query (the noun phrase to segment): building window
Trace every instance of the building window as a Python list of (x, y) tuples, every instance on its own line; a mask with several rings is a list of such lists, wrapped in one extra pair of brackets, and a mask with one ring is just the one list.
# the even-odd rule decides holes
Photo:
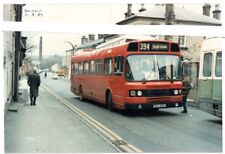
[(185, 47), (186, 45), (186, 37), (184, 36), (179, 36), (178, 41), (178, 42), (181, 47)]

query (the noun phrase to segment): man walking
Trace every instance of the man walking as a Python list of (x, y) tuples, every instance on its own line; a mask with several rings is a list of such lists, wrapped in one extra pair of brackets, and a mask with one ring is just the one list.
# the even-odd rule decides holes
[(36, 99), (38, 96), (39, 89), (40, 83), (41, 83), (39, 74), (38, 74), (36, 69), (34, 69), (33, 72), (33, 74), (30, 74), (28, 78), (28, 81), (27, 82), (30, 87), (30, 96), (31, 106), (34, 105), (36, 105)]
[(192, 87), (189, 80), (188, 79), (187, 74), (186, 76), (184, 73), (183, 78), (182, 84), (183, 82), (183, 88), (182, 92), (183, 96), (183, 111), (180, 112), (182, 113), (187, 113), (187, 99), (189, 92)]

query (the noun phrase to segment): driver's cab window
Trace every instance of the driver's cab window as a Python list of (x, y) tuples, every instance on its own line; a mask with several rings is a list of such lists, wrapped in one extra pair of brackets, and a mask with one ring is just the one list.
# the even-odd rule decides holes
[(114, 59), (114, 65), (115, 63), (114, 70), (114, 74), (118, 75), (122, 75), (123, 71), (123, 65), (124, 57), (120, 56), (116, 57)]

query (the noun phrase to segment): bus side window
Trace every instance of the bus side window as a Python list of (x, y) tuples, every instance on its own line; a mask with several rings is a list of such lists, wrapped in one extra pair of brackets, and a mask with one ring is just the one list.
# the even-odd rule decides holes
[(74, 74), (72, 75), (78, 75), (78, 63), (75, 63), (74, 66)]
[(123, 65), (124, 57), (120, 56), (116, 57), (115, 56), (114, 62), (115, 66), (114, 67), (114, 74), (117, 75), (122, 75), (123, 71)]
[(89, 62), (87, 61), (85, 62), (84, 63), (83, 74), (86, 75), (90, 74), (89, 73)]
[(204, 54), (203, 69), (203, 76), (206, 77), (210, 77), (211, 76), (212, 66), (212, 53), (206, 53)]
[(78, 75), (83, 75), (83, 62), (79, 62), (81, 63), (78, 63)]
[(222, 77), (222, 53), (220, 50), (218, 53), (217, 51), (216, 57), (216, 61), (215, 72), (215, 76), (218, 77)]
[(95, 73), (95, 61), (91, 60), (93, 61), (90, 61), (90, 75), (94, 75)]
[(104, 68), (105, 72), (105, 75), (111, 75), (112, 71), (112, 59), (110, 58), (104, 60), (104, 64), (105, 70)]

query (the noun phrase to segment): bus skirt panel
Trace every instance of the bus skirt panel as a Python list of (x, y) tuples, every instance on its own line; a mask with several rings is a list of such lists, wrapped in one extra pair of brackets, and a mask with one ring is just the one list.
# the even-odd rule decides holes
[[(135, 109), (139, 110), (144, 109), (152, 109), (165, 108), (182, 107), (182, 95), (178, 95), (180, 96), (167, 97), (163, 97), (159, 98), (160, 97), (149, 98), (140, 98), (126, 97), (125, 100), (125, 108), (128, 109)], [(142, 100), (144, 99), (144, 101)]]

